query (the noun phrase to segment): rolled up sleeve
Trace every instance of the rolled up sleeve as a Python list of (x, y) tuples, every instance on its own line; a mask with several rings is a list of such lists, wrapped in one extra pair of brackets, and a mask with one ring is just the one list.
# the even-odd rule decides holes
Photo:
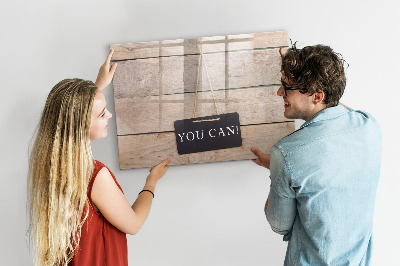
[(295, 193), (294, 189), (291, 187), (290, 172), (282, 154), (278, 148), (274, 146), (271, 151), (271, 157), (270, 172), (271, 184), (268, 199), (268, 206), (266, 210), (266, 217), (273, 231), (284, 236), (283, 240), (287, 241), (290, 239), (292, 227), (297, 213)]

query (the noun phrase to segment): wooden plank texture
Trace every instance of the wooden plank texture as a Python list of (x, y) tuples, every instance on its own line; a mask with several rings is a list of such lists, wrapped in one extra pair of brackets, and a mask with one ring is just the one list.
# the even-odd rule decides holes
[[(179, 94), (115, 99), (115, 108), (117, 127), (117, 135), (133, 134), (155, 132), (174, 131), (174, 121), (193, 118), (194, 103), (196, 94), (194, 93)], [(262, 87), (217, 91), (214, 93), (219, 113), (227, 113), (238, 112), (240, 117), (240, 125), (268, 123), (287, 121), (293, 121), (283, 116), (284, 110), (284, 104), (282, 98), (277, 96), (278, 85), (269, 87)], [(211, 92), (199, 92), (197, 96), (196, 117), (210, 116), (217, 114)]]
[[(189, 56), (164, 57), (124, 61), (118, 63), (118, 71), (116, 71), (113, 82), (115, 99), (139, 96), (143, 97), (153, 95), (171, 94), (189, 92), (194, 92), (196, 88), (199, 59), (199, 55), (187, 55)], [(210, 91), (210, 84), (214, 90), (249, 87), (267, 85), (280, 84), (280, 65), (281, 59), (278, 48), (265, 50), (256, 50), (204, 55), (204, 59), (207, 65), (209, 76), (209, 81), (204, 64), (201, 64), (198, 89), (200, 91)]]
[[(288, 49), (287, 32), (269, 32), (267, 33), (257, 33), (159, 41), (111, 45), (110, 48), (115, 50), (111, 61), (119, 63), (113, 81), (120, 169), (151, 167), (168, 157), (172, 158), (171, 165), (249, 159), (254, 157), (250, 150), (251, 146), (258, 146), (263, 152), (268, 152), (274, 143), (294, 130), (294, 120), (284, 118), (284, 102), (276, 93), (280, 85), (281, 56), (279, 52), (279, 48)], [(174, 121), (193, 118), (194, 105), (197, 100), (196, 117), (208, 116), (217, 114), (211, 89), (212, 87), (219, 114), (239, 112), (243, 145), (240, 147), (182, 155), (178, 155), (174, 130)]]
[(120, 167), (122, 169), (148, 167), (152, 167), (168, 157), (172, 159), (170, 165), (178, 165), (224, 161), (251, 159), (256, 158), (251, 151), (251, 147), (256, 146), (265, 153), (269, 153), (273, 145), (283, 137), (294, 131), (294, 122), (285, 122), (283, 123), (265, 124), (259, 125), (241, 126), (242, 138), (243, 144), (241, 147), (211, 151), (182, 155), (177, 154), (176, 142), (174, 132), (170, 132), (122, 136), (118, 136), (119, 155)]
[(256, 33), (232, 35), (208, 37), (197, 38), (193, 39), (182, 39), (159, 41), (144, 42), (138, 43), (119, 44), (111, 45), (110, 48), (115, 50), (113, 57), (113, 61), (155, 57), (178, 56), (193, 54), (199, 54), (198, 45), (201, 45), (204, 53), (215, 53), (229, 51), (234, 51), (246, 49), (259, 49), (275, 47), (284, 47), (288, 45), (287, 32), (281, 31), (283, 32), (276, 32)]

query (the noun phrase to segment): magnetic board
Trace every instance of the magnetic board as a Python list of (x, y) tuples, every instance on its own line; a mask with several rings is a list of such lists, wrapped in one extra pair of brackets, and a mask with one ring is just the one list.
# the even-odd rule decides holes
[[(111, 45), (110, 48), (115, 50), (111, 61), (119, 63), (113, 81), (120, 169), (151, 167), (168, 157), (172, 158), (170, 165), (176, 165), (250, 159), (255, 158), (250, 148), (255, 146), (267, 154), (278, 140), (294, 131), (294, 121), (283, 116), (284, 108), (282, 97), (277, 96), (281, 75), (281, 60), (278, 48), (288, 49), (287, 32), (258, 33), (157, 41)], [(174, 121), (193, 118), (193, 113), (197, 117), (216, 116), (216, 106), (221, 114), (238, 112), (240, 119), (242, 146), (238, 147), (178, 155), (174, 129)]]

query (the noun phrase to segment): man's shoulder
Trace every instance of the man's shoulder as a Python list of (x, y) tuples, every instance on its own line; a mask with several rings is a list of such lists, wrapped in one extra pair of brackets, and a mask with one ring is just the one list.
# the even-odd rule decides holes
[(310, 147), (318, 147), (317, 143), (320, 141), (329, 141), (329, 138), (339, 135), (345, 135), (349, 139), (353, 134), (356, 139), (358, 135), (364, 133), (370, 135), (371, 140), (380, 138), (380, 128), (376, 119), (369, 113), (364, 111), (356, 110), (349, 108), (347, 112), (343, 112), (339, 115), (330, 117), (326, 117), (326, 119), (311, 119), (310, 121), (306, 121), (301, 127), (283, 138), (274, 145), (274, 148), (279, 150), (282, 154), (284, 156), (298, 152), (302, 153), (303, 151), (308, 153), (311, 152)]
[(381, 139), (381, 130), (378, 122), (375, 117), (371, 114), (367, 112), (360, 110), (356, 110), (349, 108), (348, 113), (343, 117), (342, 121), (337, 124), (337, 131), (349, 132), (353, 132), (357, 135), (359, 134), (363, 135), (367, 135), (372, 138), (371, 141), (375, 139)]
[(375, 117), (370, 113), (360, 110), (354, 110), (350, 108), (349, 110), (349, 114), (354, 117), (358, 117), (360, 119), (364, 121), (364, 123), (368, 123), (372, 126), (379, 128), (379, 124)]

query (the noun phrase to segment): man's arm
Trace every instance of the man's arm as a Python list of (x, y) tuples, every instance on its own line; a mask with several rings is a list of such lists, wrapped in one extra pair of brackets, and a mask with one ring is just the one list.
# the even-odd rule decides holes
[(270, 160), (270, 172), (271, 184), (267, 202), (264, 210), (268, 221), (273, 231), (279, 234), (285, 235), (284, 240), (287, 241), (290, 237), (293, 224), (296, 216), (297, 210), (295, 190), (292, 187), (291, 176), (285, 164), (285, 159), (279, 149), (274, 146), (271, 151)]
[(297, 210), (296, 207), (296, 199), (292, 198), (285, 198), (280, 196), (272, 189), (271, 189), (266, 203), (265, 212), (267, 220), (270, 225), (272, 230), (277, 233), (285, 236), (284, 239), (285, 241), (286, 236), (290, 235), (292, 228), (296, 215)]
[[(266, 154), (261, 152), (257, 147), (252, 147), (251, 150), (258, 158), (256, 159), (252, 159), (253, 162), (260, 166), (262, 166), (269, 169), (270, 167), (270, 154)], [(268, 204), (268, 199), (265, 204), (264, 212), (265, 214)]]
[(287, 240), (290, 234), (297, 210), (296, 207), (296, 202), (294, 190), (290, 186), (289, 175), (287, 171), (286, 171), (284, 159), (280, 151), (274, 146), (272, 149), (271, 154), (262, 153), (258, 148), (254, 147), (250, 150), (259, 158), (251, 160), (256, 164), (264, 167), (270, 169), (271, 184), (269, 196), (265, 204), (264, 212), (273, 231), (279, 234), (285, 235), (284, 240)]

